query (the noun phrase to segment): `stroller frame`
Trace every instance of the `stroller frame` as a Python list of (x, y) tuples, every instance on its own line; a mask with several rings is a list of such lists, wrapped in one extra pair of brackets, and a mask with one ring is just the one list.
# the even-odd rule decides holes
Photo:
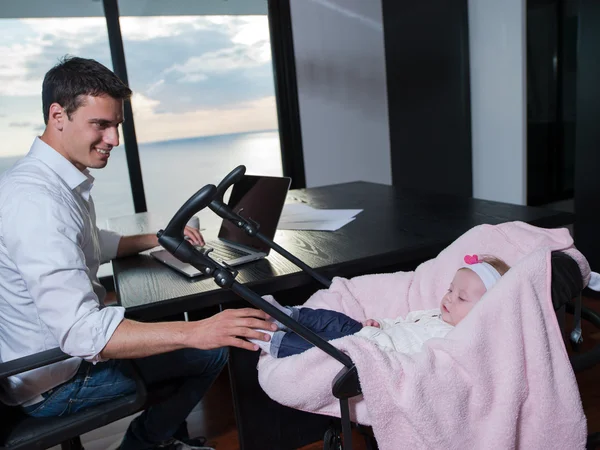
[(357, 370), (350, 357), (266, 301), (252, 290), (236, 281), (238, 271), (226, 264), (220, 264), (208, 256), (210, 252), (202, 253), (195, 248), (184, 238), (183, 231), (186, 224), (194, 214), (208, 206), (211, 210), (224, 219), (230, 220), (249, 235), (257, 238), (300, 268), (326, 287), (331, 286), (331, 281), (315, 271), (290, 253), (258, 231), (259, 226), (256, 222), (243, 218), (223, 202), (223, 196), (227, 189), (241, 179), (245, 173), (245, 166), (239, 166), (224, 178), (217, 188), (210, 184), (205, 186), (190, 198), (175, 214), (165, 229), (158, 232), (159, 244), (181, 261), (192, 265), (206, 275), (211, 276), (219, 287), (229, 289), (257, 308), (262, 310), (300, 336), (344, 365), (343, 369), (337, 374), (332, 383), (332, 391), (334, 396), (339, 399), (340, 404), (344, 449), (352, 450), (352, 437), (349, 404), (349, 398), (361, 395), (361, 390)]

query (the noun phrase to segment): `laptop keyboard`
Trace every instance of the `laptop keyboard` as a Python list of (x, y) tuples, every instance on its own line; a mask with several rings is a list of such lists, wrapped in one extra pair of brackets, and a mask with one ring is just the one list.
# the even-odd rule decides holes
[(233, 248), (226, 245), (219, 241), (207, 241), (204, 249), (212, 248), (214, 250), (208, 255), (213, 259), (219, 261), (223, 260), (226, 261), (236, 259), (240, 257), (246, 256), (250, 253), (244, 251)]

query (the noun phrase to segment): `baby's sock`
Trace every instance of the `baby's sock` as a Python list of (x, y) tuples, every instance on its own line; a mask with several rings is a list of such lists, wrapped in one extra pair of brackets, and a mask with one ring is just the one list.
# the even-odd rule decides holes
[[(272, 356), (277, 357), (278, 345), (277, 343), (276, 348), (272, 348), (271, 345), (275, 332), (259, 329), (257, 331), (264, 333), (269, 335), (271, 339), (267, 342), (261, 340), (253, 339), (249, 339), (249, 341), (257, 345), (264, 351)], [(272, 295), (266, 295), (262, 297), (262, 298), (269, 303), (287, 315), (293, 317), (294, 310), (298, 308), (281, 306)], [(278, 321), (273, 318), (271, 320), (278, 326), (278, 330), (285, 331), (290, 331), (285, 325)]]
[(271, 346), (271, 341), (273, 337), (274, 333), (273, 331), (264, 330), (260, 329), (255, 330), (269, 335), (271, 339), (267, 342), (262, 340), (256, 339), (248, 339), (248, 341), (257, 345), (265, 352), (270, 354)]
[[(283, 306), (277, 302), (273, 296), (269, 295), (262, 296), (262, 298), (269, 303), (287, 315), (293, 318), (294, 309), (297, 308)], [(279, 330), (286, 331), (290, 331), (285, 325), (275, 319), (271, 319), (277, 326)]]

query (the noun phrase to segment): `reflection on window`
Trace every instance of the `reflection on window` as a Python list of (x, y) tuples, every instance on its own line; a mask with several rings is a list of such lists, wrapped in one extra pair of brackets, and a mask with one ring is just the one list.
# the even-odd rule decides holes
[[(153, 215), (167, 220), (187, 198), (207, 183), (217, 183), (232, 169), (242, 163), (250, 174), (281, 175), (282, 171), (277, 122), (268, 22), (267, 16), (183, 16), (179, 17), (121, 17), (121, 25), (130, 85), (134, 93), (132, 102), (148, 209)], [(214, 214), (207, 212), (202, 217), (202, 227), (214, 228), (220, 221)]]
[[(44, 131), (41, 96), (41, 88), (44, 74), (66, 54), (95, 59), (112, 69), (105, 18), (90, 18), (0, 19), (0, 27), (3, 31), (3, 41), (0, 45), (0, 140), (2, 144), (0, 151), (0, 173), (11, 167), (18, 159), (27, 153), (35, 137)], [(114, 215), (124, 215), (134, 213), (123, 146), (113, 151), (108, 165), (105, 169), (92, 171), (97, 180), (93, 192), (99, 223), (102, 224), (102, 219)]]

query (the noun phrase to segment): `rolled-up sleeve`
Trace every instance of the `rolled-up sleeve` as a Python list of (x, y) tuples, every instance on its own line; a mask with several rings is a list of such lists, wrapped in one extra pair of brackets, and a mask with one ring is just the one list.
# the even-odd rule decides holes
[(100, 243), (101, 255), (101, 263), (105, 263), (110, 261), (116, 258), (119, 244), (122, 236), (115, 232), (107, 230), (98, 229), (98, 235)]
[[(93, 362), (101, 360), (99, 355), (124, 317), (124, 309), (120, 307), (101, 308), (89, 277), (82, 246), (84, 222), (64, 200), (36, 192), (15, 196), (5, 207), (5, 211), (13, 220), (2, 220), (2, 239), (13, 262), (20, 273), (30, 297), (35, 303), (40, 319), (55, 338), (59, 346), (65, 353)], [(103, 235), (109, 249), (113, 249), (118, 242), (111, 232)]]

